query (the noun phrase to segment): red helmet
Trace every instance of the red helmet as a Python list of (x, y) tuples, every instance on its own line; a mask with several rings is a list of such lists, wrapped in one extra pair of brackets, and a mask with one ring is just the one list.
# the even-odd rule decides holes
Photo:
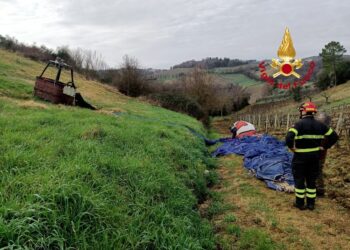
[(316, 105), (312, 102), (306, 102), (302, 104), (299, 108), (299, 110), (300, 112), (305, 111), (307, 113), (317, 113), (317, 109)]

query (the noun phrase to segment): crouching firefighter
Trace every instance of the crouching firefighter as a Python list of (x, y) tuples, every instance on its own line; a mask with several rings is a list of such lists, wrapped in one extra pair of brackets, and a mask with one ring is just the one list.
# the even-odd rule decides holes
[(290, 128), (286, 136), (286, 145), (294, 152), (294, 156), (292, 160), (292, 168), (295, 185), (295, 191), (296, 199), (294, 206), (301, 210), (305, 210), (305, 196), (306, 198), (306, 208), (312, 210), (314, 209), (316, 196), (316, 180), (319, 174), (320, 168), (320, 163), (321, 151), (332, 147), (338, 139), (338, 136), (334, 130), (321, 122), (314, 119), (314, 115), (318, 112), (315, 104), (311, 102), (306, 102), (299, 107), (300, 116), (300, 120), (294, 124), (293, 128)]
[(246, 136), (252, 136), (256, 134), (256, 130), (253, 124), (250, 123), (245, 121), (236, 121), (230, 128), (230, 130), (232, 134), (232, 138), (242, 138)]

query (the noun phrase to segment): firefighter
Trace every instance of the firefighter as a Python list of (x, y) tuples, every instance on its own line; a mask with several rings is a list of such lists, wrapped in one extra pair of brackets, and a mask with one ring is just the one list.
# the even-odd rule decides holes
[[(316, 192), (316, 182), (319, 172), (321, 151), (329, 148), (335, 144), (338, 139), (338, 136), (335, 131), (324, 124), (314, 119), (314, 115), (318, 112), (315, 104), (311, 102), (306, 102), (299, 107), (300, 116), (300, 120), (294, 124), (293, 128), (290, 128), (286, 136), (286, 144), (294, 153), (292, 164), (292, 168), (295, 185), (295, 191), (296, 199), (294, 206), (302, 210), (306, 209), (313, 210), (315, 206)], [(305, 196), (306, 198), (306, 208), (305, 205)]]
[(241, 138), (245, 136), (251, 136), (256, 134), (256, 130), (253, 124), (250, 123), (245, 121), (238, 121), (234, 123), (232, 127), (230, 127), (230, 130), (232, 134), (232, 138)]
[(209, 146), (216, 144), (218, 141), (223, 142), (237, 138), (242, 138), (246, 136), (251, 136), (256, 135), (256, 130), (253, 124), (250, 123), (245, 121), (237, 121), (229, 128), (230, 132), (231, 130), (232, 136), (231, 138), (223, 138), (216, 140), (211, 140), (204, 138), (205, 143), (208, 147)]

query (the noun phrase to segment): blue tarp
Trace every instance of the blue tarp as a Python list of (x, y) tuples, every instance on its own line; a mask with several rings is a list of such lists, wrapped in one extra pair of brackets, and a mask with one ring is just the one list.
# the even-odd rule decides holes
[(257, 178), (264, 180), (269, 188), (275, 189), (280, 191), (284, 191), (286, 190), (281, 183), (285, 183), (290, 186), (294, 186), (294, 182), (291, 167), (292, 153), (288, 152), (287, 148), (284, 142), (280, 141), (274, 137), (267, 135), (260, 136), (252, 136), (239, 139), (234, 139), (224, 138), (213, 141), (205, 141), (209, 144), (214, 144), (218, 142), (223, 143), (211, 154), (215, 157), (231, 154), (244, 155), (244, 167), (254, 173)]

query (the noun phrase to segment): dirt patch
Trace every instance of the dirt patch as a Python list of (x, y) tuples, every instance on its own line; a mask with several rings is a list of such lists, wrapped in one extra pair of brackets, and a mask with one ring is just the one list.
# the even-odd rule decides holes
[[(227, 156), (220, 159), (220, 165), (219, 172), (221, 179), (221, 183), (212, 189), (221, 194), (223, 201), (223, 206), (228, 207), (223, 213), (213, 216), (212, 220), (218, 236), (224, 249), (237, 249), (240, 241), (239, 237), (231, 233), (230, 228), (233, 226), (239, 227), (241, 231), (256, 228), (266, 232), (274, 241), (278, 243), (281, 249), (350, 249), (350, 223), (348, 219), (350, 215), (349, 211), (332, 200), (327, 198), (317, 199), (316, 209), (313, 211), (301, 211), (293, 207), (294, 195), (275, 191), (267, 188), (264, 182), (258, 180), (253, 177), (243, 168), (241, 156)], [(230, 216), (234, 221), (229, 220)], [(205, 207), (210, 206), (206, 203)]]

